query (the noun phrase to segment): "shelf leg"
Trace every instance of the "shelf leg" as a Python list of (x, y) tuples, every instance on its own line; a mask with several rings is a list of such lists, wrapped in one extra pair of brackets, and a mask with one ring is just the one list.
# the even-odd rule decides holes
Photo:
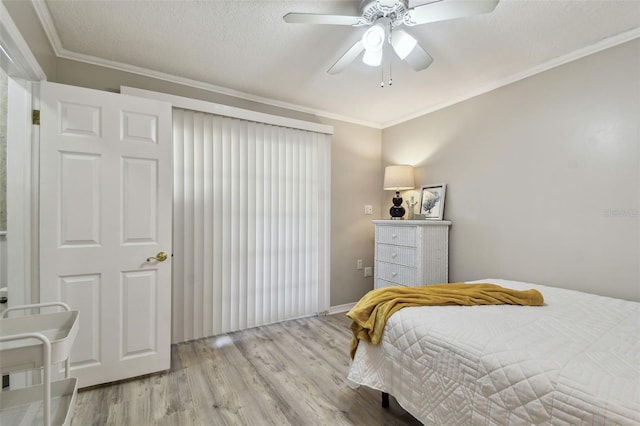
[(51, 346), (50, 341), (46, 337), (42, 336), (43, 350), (43, 426), (50, 426), (51, 422), (51, 374), (50, 370), (51, 356)]

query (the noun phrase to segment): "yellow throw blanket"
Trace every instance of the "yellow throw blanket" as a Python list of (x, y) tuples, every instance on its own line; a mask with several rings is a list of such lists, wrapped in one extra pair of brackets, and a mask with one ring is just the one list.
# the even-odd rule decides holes
[(504, 304), (534, 306), (541, 306), (544, 302), (542, 294), (534, 289), (523, 291), (515, 290), (488, 283), (471, 284), (461, 283), (453, 283), (412, 287), (394, 286), (377, 289), (369, 292), (346, 314), (353, 321), (351, 327), (353, 335), (351, 342), (350, 353), (352, 359), (354, 358), (359, 339), (375, 344), (379, 344), (385, 325), (389, 317), (398, 310), (405, 307), (429, 306), (464, 305), (500, 305)]

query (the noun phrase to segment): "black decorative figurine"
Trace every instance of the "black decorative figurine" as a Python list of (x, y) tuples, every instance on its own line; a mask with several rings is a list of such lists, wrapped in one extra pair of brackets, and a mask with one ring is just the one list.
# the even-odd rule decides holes
[(404, 206), (402, 208), (403, 199), (400, 195), (399, 191), (396, 191), (395, 196), (392, 200), (393, 204), (389, 211), (392, 219), (399, 220), (404, 216), (405, 212)]

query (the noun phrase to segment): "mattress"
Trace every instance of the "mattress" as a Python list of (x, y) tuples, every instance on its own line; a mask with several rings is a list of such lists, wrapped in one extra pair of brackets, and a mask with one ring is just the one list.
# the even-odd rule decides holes
[(404, 308), (392, 315), (386, 325), (379, 346), (360, 342), (348, 375), (349, 381), (392, 394), (400, 405), (424, 424), (455, 425), (552, 425), (636, 425), (640, 424), (640, 303), (550, 287), (512, 281), (491, 279), (482, 281), (520, 290), (537, 288), (545, 297), (545, 305), (540, 307), (512, 306), (445, 306)]

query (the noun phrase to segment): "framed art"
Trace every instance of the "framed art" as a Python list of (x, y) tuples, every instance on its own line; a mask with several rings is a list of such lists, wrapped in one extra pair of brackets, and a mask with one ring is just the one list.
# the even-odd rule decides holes
[(446, 184), (436, 184), (432, 185), (427, 185), (421, 186), (421, 194), (420, 209), (419, 213), (427, 220), (443, 220), (445, 198)]

